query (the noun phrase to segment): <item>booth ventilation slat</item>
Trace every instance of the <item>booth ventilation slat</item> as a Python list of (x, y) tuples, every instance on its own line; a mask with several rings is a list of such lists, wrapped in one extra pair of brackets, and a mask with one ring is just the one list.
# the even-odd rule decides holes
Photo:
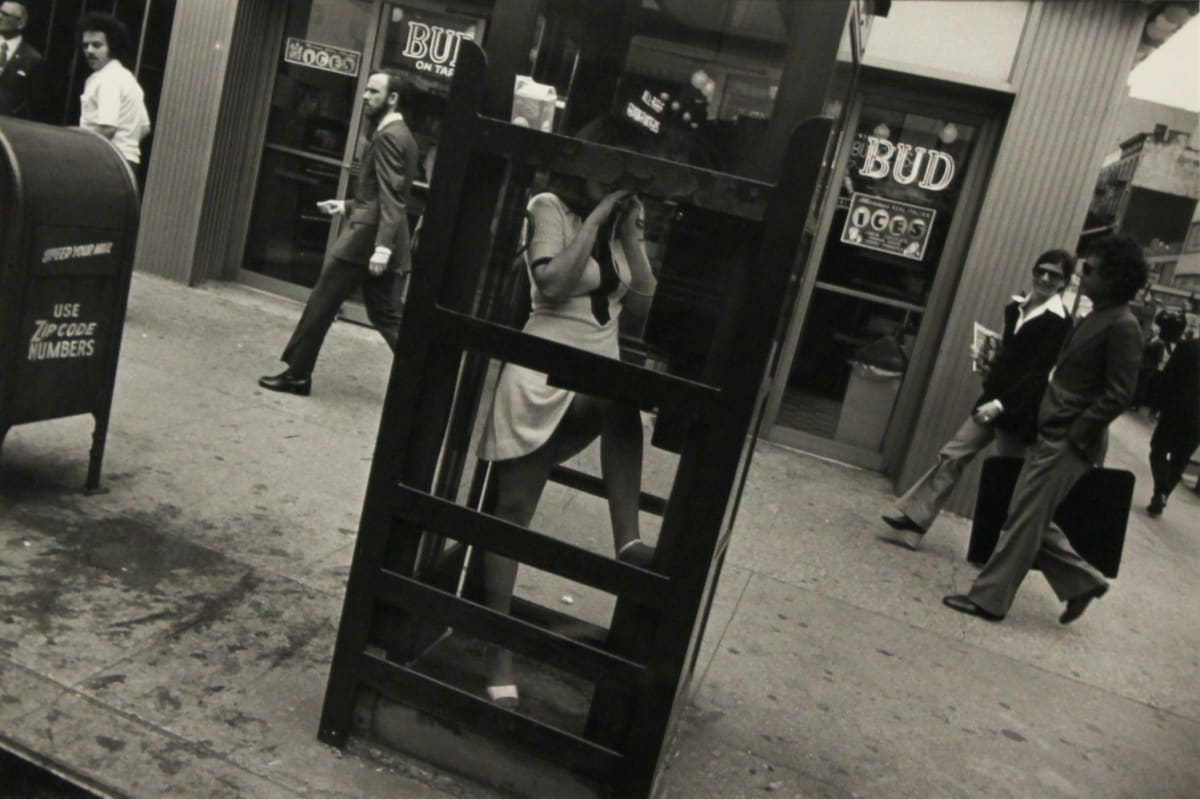
[(534, 753), (554, 752), (556, 762), (579, 773), (597, 778), (608, 778), (621, 771), (624, 758), (617, 752), (555, 727), (507, 710), (436, 679), (388, 661), (372, 653), (361, 653), (355, 668), (363, 683), (387, 696), (404, 696), (406, 704), (445, 718), (455, 719), (474, 728), (486, 727), (499, 739)]
[(607, 675), (635, 685), (644, 676), (645, 666), (570, 637), (475, 603), (463, 603), (460, 597), (399, 574), (384, 570), (378, 575), (376, 588), (379, 601), (398, 607), (421, 607), (424, 620), (452, 627), (456, 633), (465, 633), (479, 640), (495, 643), (502, 642), (507, 649), (525, 656), (540, 659), (572, 674), (594, 681)]
[(472, 149), (483, 154), (520, 158), (528, 165), (597, 179), (606, 182), (611, 181), (613, 163), (621, 163), (625, 174), (640, 179), (643, 185), (628, 187), (651, 192), (660, 196), (686, 198), (687, 203), (696, 207), (755, 222), (763, 221), (771, 186), (756, 180), (704, 170), (655, 157), (598, 145), (583, 148), (579, 140), (553, 134), (534, 131), (495, 120), (480, 117), (471, 142)]
[(394, 517), (398, 520), (519, 561), (530, 566), (552, 572), (573, 581), (642, 603), (653, 604), (664, 601), (670, 581), (661, 575), (626, 564), (609, 557), (589, 552), (552, 536), (539, 533), (494, 517), (479, 513), (404, 485), (394, 487), (392, 506)]
[(548, 374), (550, 384), (587, 394), (621, 401), (635, 395), (643, 408), (664, 408), (694, 418), (707, 419), (721, 411), (721, 392), (707, 385), (577, 349), (567, 345), (525, 334), (518, 330), (439, 307), (434, 320), (434, 329), (429, 332), (445, 341), (453, 341), (467, 349)]

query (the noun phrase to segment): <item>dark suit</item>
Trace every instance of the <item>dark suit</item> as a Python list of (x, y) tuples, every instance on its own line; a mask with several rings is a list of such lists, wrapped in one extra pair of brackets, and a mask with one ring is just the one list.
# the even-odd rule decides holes
[(1104, 578), (1074, 552), (1062, 531), (1052, 524), (1053, 513), (1080, 477), (1104, 458), (1108, 425), (1127, 407), (1135, 391), (1142, 350), (1141, 330), (1136, 319), (1125, 304), (1095, 311), (1076, 325), (1063, 346), (1039, 408), (1038, 439), (1026, 456), (995, 551), (977, 577), (968, 596), (976, 605), (997, 616), (1005, 616), (1026, 573), (1036, 565), (1043, 573), (1058, 597), (1065, 601), (1106, 585)]
[(0, 73), (0, 114), (46, 122), (45, 110), (47, 89), (43, 56), (23, 39), (21, 45), (10, 56), (4, 68)]
[[(402, 275), (411, 269), (410, 240), (406, 207), (418, 160), (418, 145), (406, 125), (400, 118), (385, 122), (372, 137), (362, 157), (362, 167), (354, 198), (347, 203), (345, 225), (328, 253), (317, 283), (309, 297), (300, 320), (281, 357), (295, 374), (311, 374), (325, 336), (342, 304), (357, 288), (361, 287), (368, 317), (391, 347), (395, 346), (400, 324), (398, 289), (402, 286)], [(377, 246), (389, 247), (392, 252), (386, 271), (377, 277), (370, 274), (368, 263)]]
[(1150, 404), (1159, 412), (1157, 424), (1150, 441), (1150, 463), (1154, 481), (1154, 492), (1165, 500), (1179, 481), (1190, 458), (1200, 443), (1200, 340), (1188, 340), (1179, 343), (1170, 359), (1154, 381)]

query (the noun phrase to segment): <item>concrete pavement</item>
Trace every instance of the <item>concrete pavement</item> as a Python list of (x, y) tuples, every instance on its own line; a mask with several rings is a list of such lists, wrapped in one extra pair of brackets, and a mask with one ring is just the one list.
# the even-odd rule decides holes
[[(255, 377), (272, 370), (300, 309), (294, 303), (227, 283), (188, 288), (139, 274), (134, 280), (103, 479), (109, 494), (81, 496), (92, 421), (81, 417), (13, 428), (0, 455), (0, 732), (2, 743), (43, 760), (102, 793), (143, 797), (487, 797), (495, 794), (466, 780), (359, 741), (343, 754), (316, 742), (316, 726), (386, 378), (388, 352), (373, 330), (336, 324), (321, 357), (310, 399), (258, 390)], [(1061, 607), (1039, 574), (1030, 575), (1005, 623), (993, 625), (944, 609), (940, 597), (966, 588), (975, 571), (963, 561), (969, 525), (957, 517), (939, 519), (919, 554), (883, 542), (878, 517), (892, 495), (884, 477), (763, 444), (758, 448), (698, 668), (696, 687), (664, 781), (664, 796), (676, 798), (774, 795), (804, 797), (1176, 797), (1200, 795), (1200, 512), (1200, 498), (1181, 488), (1159, 520), (1146, 517), (1148, 424), (1131, 414), (1116, 423), (1110, 464), (1136, 471), (1139, 483), (1119, 581), (1077, 624), (1063, 628), (1055, 622)], [(550, 487), (538, 517), (603, 548), (606, 536), (603, 503)], [(550, 602), (567, 595), (569, 588), (528, 578), (519, 589)], [(604, 614), (601, 602), (579, 595), (571, 612)], [(661, 455), (653, 454), (647, 480), (665, 479)]]

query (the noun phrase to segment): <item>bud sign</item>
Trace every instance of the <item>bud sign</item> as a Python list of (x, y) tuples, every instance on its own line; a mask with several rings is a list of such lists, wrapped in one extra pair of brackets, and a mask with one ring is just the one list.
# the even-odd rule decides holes
[(393, 7), (385, 48), (384, 66), (392, 66), (432, 76), (447, 81), (452, 78), (463, 39), (477, 41), (482, 33), (482, 21), (468, 17), (437, 14), (416, 10)]

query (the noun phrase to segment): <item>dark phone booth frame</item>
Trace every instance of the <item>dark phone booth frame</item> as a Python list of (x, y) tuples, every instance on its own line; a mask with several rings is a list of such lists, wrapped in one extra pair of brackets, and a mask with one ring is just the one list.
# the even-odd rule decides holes
[[(654, 795), (688, 690), (761, 419), (778, 332), (830, 142), (833, 124), (826, 118), (799, 119), (819, 114), (833, 71), (849, 3), (810, 9), (813, 19), (797, 26), (804, 41), (789, 43), (785, 73), (804, 74), (780, 107), (772, 182), (723, 174), (506, 123), (514, 70), (537, 4), (515, 0), (498, 4), (491, 47), (511, 36), (486, 67), (482, 49), (463, 43), (442, 130), (439, 167), (433, 184), (386, 397), (319, 728), (321, 741), (342, 747), (353, 730), (516, 792), (635, 797)], [(683, 377), (604, 357), (526, 334), (504, 319), (504, 304), (515, 295), (485, 246), (508, 187), (541, 170), (613, 182), (614, 172), (636, 180), (639, 190), (731, 220), (745, 233), (737, 243), (741, 261), (718, 314), (710, 362), (699, 374)], [(638, 568), (491, 516), (484, 487), (473, 484), (466, 506), (457, 502), (488, 359), (516, 363), (548, 374), (552, 384), (674, 415), (688, 425), (671, 494), (665, 500), (643, 494), (642, 509), (662, 514), (662, 524), (652, 568)], [(442, 642), (461, 633), (595, 685), (581, 734), (503, 707), (419, 665)], [(516, 597), (511, 616), (486, 608), (471, 589), (479, 568), (465, 565), (470, 548), (484, 549), (617, 597), (610, 628), (592, 626)], [(554, 477), (574, 488), (603, 495), (599, 481), (560, 471)], [(467, 591), (454, 587), (461, 572), (467, 572)]]

